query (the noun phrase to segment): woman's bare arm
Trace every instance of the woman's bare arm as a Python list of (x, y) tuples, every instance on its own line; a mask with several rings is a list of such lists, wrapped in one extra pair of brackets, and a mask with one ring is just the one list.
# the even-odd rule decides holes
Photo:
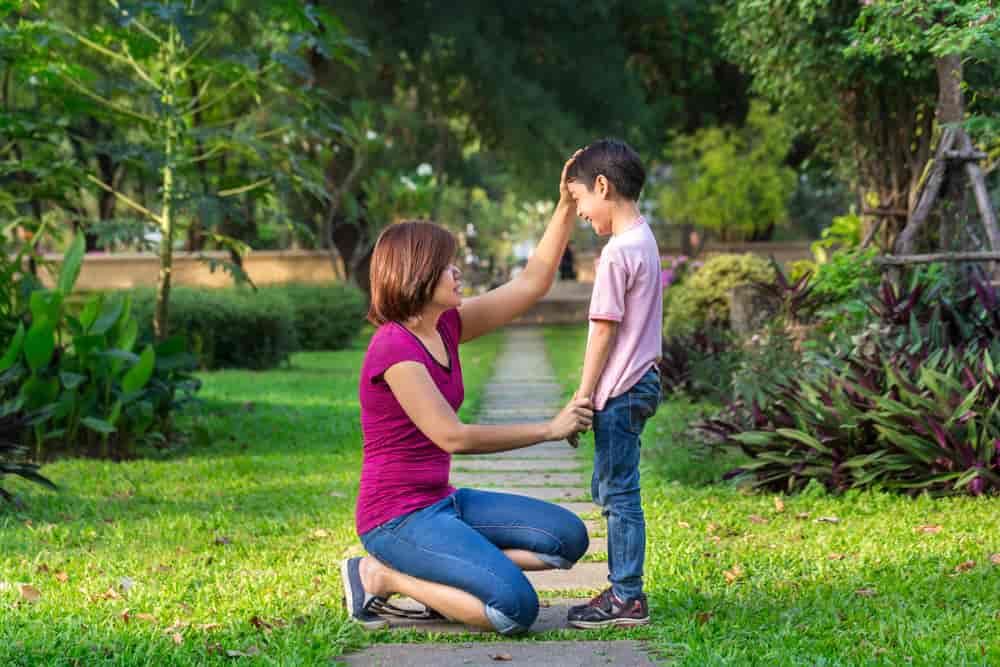
[(425, 366), (412, 360), (394, 364), (384, 374), (385, 379), (396, 398), (414, 424), (432, 441), (444, 450), (454, 454), (475, 454), (505, 451), (522, 448), (541, 442), (564, 439), (573, 433), (590, 428), (592, 416), (589, 399), (574, 399), (550, 422), (531, 424), (491, 425), (465, 424), (459, 420), (456, 414), (434, 383)]

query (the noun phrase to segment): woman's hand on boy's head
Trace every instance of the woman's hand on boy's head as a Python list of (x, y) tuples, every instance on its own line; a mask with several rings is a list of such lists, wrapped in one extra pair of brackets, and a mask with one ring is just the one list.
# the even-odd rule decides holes
[(565, 163), (562, 171), (560, 185), (560, 203), (575, 206), (575, 202), (569, 189), (569, 182), (567, 176), (570, 166), (583, 149), (577, 149), (574, 153)]

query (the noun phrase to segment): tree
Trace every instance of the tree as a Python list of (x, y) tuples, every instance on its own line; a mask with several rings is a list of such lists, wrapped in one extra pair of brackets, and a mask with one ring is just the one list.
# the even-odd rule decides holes
[(722, 240), (765, 240), (770, 238), (775, 228), (787, 220), (787, 203), (795, 184), (795, 172), (783, 164), (791, 143), (791, 130), (779, 117), (769, 114), (765, 104), (753, 102), (745, 127), (741, 129), (714, 127), (705, 128), (691, 135), (678, 137), (668, 150), (671, 174), (659, 197), (662, 217), (676, 224), (691, 225), (717, 233)]
[[(923, 174), (919, 200), (911, 207), (908, 222), (896, 242), (896, 253), (909, 254), (915, 249), (918, 234), (939, 195), (950, 204), (941, 210), (937, 244), (941, 249), (948, 249), (954, 236), (958, 236), (960, 250), (979, 249), (983, 244), (979, 233), (963, 223), (965, 181), (958, 172), (964, 169), (973, 186), (985, 233), (993, 250), (1000, 253), (1000, 232), (979, 163), (987, 155), (977, 153), (968, 134), (964, 92), (969, 83), (965, 77), (965, 62), (989, 64), (993, 68), (1000, 59), (1000, 20), (992, 2), (985, 0), (938, 1), (888, 0), (877, 2), (862, 0), (863, 8), (858, 20), (852, 50), (874, 57), (923, 58), (928, 54), (933, 57), (938, 85), (938, 96), (935, 115), (940, 137), (934, 157)], [(974, 126), (996, 132), (1000, 124), (995, 115), (982, 114), (982, 104)]]
[(936, 94), (933, 57), (923, 49), (903, 57), (888, 55), (882, 57), (850, 48), (857, 38), (863, 7), (857, 0), (729, 0), (722, 30), (723, 40), (729, 44), (732, 56), (753, 76), (752, 89), (778, 105), (796, 129), (819, 139), (818, 150), (837, 162), (856, 184), (868, 229), (880, 218), (886, 218), (884, 243), (890, 244), (915, 205), (918, 185), (933, 144), (933, 112)]
[[(159, 230), (160, 267), (155, 318), (156, 336), (161, 340), (167, 336), (173, 248), (179, 227), (191, 220), (192, 211), (215, 208), (230, 216), (239, 214), (228, 200), (275, 185), (283, 163), (292, 167), (285, 180), (308, 181), (310, 171), (294, 169), (303, 164), (287, 157), (302, 116), (296, 116), (308, 69), (298, 54), (308, 47), (328, 54), (335, 48), (302, 29), (319, 24), (317, 9), (292, 1), (255, 4), (218, 0), (207, 2), (137, 2), (106, 0), (104, 20), (84, 30), (64, 23), (60, 29), (84, 51), (99, 55), (105, 62), (100, 71), (67, 62), (53, 63), (52, 70), (69, 86), (103, 112), (129, 125), (128, 142), (118, 152), (137, 168), (157, 173), (157, 206), (143, 205), (141, 193), (129, 193), (91, 173), (86, 177), (94, 186), (112, 195), (138, 217), (135, 235), (142, 237), (149, 222)], [(224, 37), (229, 19), (247, 10), (255, 13), (260, 43), (239, 45)], [(202, 231), (239, 254), (246, 246), (217, 228)], [(237, 115), (217, 115), (236, 98), (254, 100)], [(218, 161), (222, 172), (214, 182), (205, 182), (203, 164)], [(239, 182), (227, 183), (227, 157), (239, 162)], [(240, 277), (239, 265), (223, 265)]]

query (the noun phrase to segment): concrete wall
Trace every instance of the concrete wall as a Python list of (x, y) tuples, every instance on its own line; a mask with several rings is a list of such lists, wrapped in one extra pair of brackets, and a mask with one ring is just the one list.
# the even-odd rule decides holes
[[(257, 285), (294, 282), (309, 283), (323, 283), (337, 280), (329, 255), (324, 251), (253, 251), (244, 260), (244, 269)], [(122, 289), (143, 286), (156, 286), (160, 260), (155, 255), (144, 253), (97, 254), (86, 255), (76, 287), (81, 290)], [(190, 253), (176, 252), (173, 259), (173, 285), (208, 287), (224, 287), (233, 285), (232, 276), (219, 268), (212, 272), (208, 262), (198, 257), (204, 257), (223, 261), (229, 258), (228, 253), (222, 252)], [(61, 262), (61, 255), (46, 255), (46, 260)], [(54, 279), (43, 272), (43, 282), (51, 285)]]
[[(324, 251), (288, 250), (284, 251), (253, 251), (244, 259), (244, 268), (257, 285), (291, 282), (323, 283), (337, 280), (329, 255)], [(157, 285), (158, 257), (147, 253), (118, 253), (111, 255), (94, 253), (86, 256), (77, 285), (82, 290), (117, 289)], [(209, 287), (223, 287), (232, 285), (232, 277), (220, 269), (212, 272), (208, 263), (198, 258), (204, 257), (220, 260), (228, 260), (228, 254), (223, 252), (189, 253), (174, 252), (173, 285)], [(701, 260), (714, 254), (751, 252), (765, 257), (772, 255), (782, 264), (801, 259), (810, 259), (809, 242), (778, 243), (713, 244), (701, 255)], [(579, 282), (593, 282), (595, 254), (578, 253), (576, 259)], [(681, 255), (680, 248), (661, 248), (663, 257)], [(46, 255), (46, 259), (58, 263), (61, 259), (61, 255)], [(52, 277), (43, 274), (43, 282), (52, 285)]]

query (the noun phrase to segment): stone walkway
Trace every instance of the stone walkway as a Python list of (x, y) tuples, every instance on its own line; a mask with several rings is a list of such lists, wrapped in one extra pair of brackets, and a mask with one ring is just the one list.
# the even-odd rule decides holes
[[(490, 455), (455, 457), (452, 464), (452, 483), (457, 486), (497, 490), (539, 498), (563, 505), (586, 520), (591, 539), (588, 555), (570, 571), (557, 570), (528, 573), (528, 578), (539, 592), (543, 605), (531, 633), (569, 628), (566, 622), (567, 609), (607, 586), (605, 526), (597, 507), (589, 502), (589, 480), (585, 478), (586, 465), (565, 441), (544, 443), (524, 449)], [(459, 643), (382, 644), (342, 658), (349, 666), (420, 665), (443, 667), (505, 663), (554, 667), (585, 667), (601, 665), (655, 665), (640, 641), (508, 641), (483, 643)], [(533, 326), (507, 329), (505, 344), (497, 359), (494, 376), (484, 391), (478, 422), (494, 424), (545, 421), (562, 409), (561, 391), (548, 360), (541, 330)], [(432, 633), (479, 633), (477, 629), (456, 623), (393, 621), (394, 629)], [(412, 600), (394, 598), (394, 604), (420, 606)]]

